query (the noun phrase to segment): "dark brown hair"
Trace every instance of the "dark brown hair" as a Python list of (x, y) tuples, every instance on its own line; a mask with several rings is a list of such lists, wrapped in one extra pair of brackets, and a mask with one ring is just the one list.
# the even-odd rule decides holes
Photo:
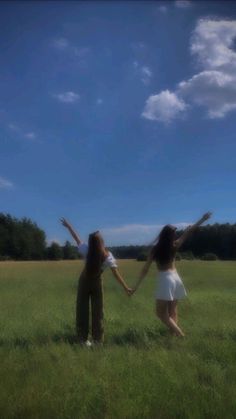
[(175, 237), (176, 227), (175, 227), (171, 225), (166, 225), (161, 231), (159, 235), (155, 241), (156, 241), (151, 251), (151, 257), (160, 265), (164, 265), (170, 262), (174, 259), (176, 251), (176, 249), (174, 245)]
[(86, 264), (85, 266), (86, 272), (90, 277), (94, 278), (98, 277), (101, 273), (102, 265), (105, 259), (104, 244), (103, 240), (98, 230), (97, 232), (92, 233), (89, 235), (88, 246), (88, 252), (86, 260)]

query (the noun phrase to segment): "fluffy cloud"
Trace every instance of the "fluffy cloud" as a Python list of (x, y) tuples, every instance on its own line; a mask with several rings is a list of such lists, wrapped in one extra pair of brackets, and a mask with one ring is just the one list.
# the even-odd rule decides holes
[(68, 40), (65, 38), (59, 38), (52, 41), (52, 46), (55, 48), (59, 50), (64, 50), (68, 48), (69, 48), (70, 45)]
[[(105, 228), (101, 230), (101, 232), (105, 240), (108, 245), (125, 245), (148, 244), (152, 243), (159, 233), (163, 226), (164, 225), (153, 224), (155, 225), (135, 224), (131, 224), (125, 225), (119, 227), (111, 228)], [(190, 223), (178, 223), (174, 225), (179, 229), (183, 229), (187, 227)]]
[(11, 131), (24, 138), (30, 140), (35, 140), (36, 138), (36, 133), (31, 131), (29, 132), (25, 132), (25, 130), (21, 127), (17, 125), (14, 123), (10, 123), (9, 122), (8, 127)]
[(191, 7), (192, 5), (192, 1), (188, 0), (177, 0), (174, 2), (167, 1), (165, 5), (164, 3), (158, 6), (156, 10), (164, 14), (168, 12), (169, 8), (168, 6), (170, 6), (173, 4), (179, 9), (187, 9)]
[(0, 189), (9, 189), (13, 188), (13, 183), (10, 181), (2, 177), (0, 177)]
[(36, 134), (33, 132), (29, 132), (25, 133), (25, 138), (32, 140), (34, 140), (36, 138)]
[(196, 105), (205, 107), (207, 110), (207, 114), (209, 118), (222, 118), (230, 111), (236, 109), (236, 77), (229, 74), (213, 70), (211, 71), (204, 71), (194, 76), (190, 80), (179, 83), (179, 92), (182, 96), (191, 101)]
[(74, 103), (78, 101), (80, 97), (79, 95), (71, 91), (67, 91), (69, 92), (65, 92), (52, 95), (59, 101), (65, 103)]
[(192, 6), (192, 2), (189, 0), (177, 0), (175, 1), (175, 5), (177, 8), (181, 8), (184, 9), (188, 8)]
[(139, 65), (141, 64), (137, 61), (134, 61), (133, 64), (133, 66), (135, 70), (135, 72), (143, 83), (146, 85), (148, 85), (152, 76), (152, 72), (150, 68), (148, 66), (144, 65)]
[(152, 76), (152, 72), (149, 67), (146, 66), (142, 66), (140, 70), (141, 76), (141, 81), (145, 84), (149, 84), (150, 80)]
[(236, 52), (232, 49), (236, 35), (236, 20), (231, 21), (223, 20), (216, 20), (202, 19), (198, 21), (191, 40), (191, 50), (192, 54), (196, 55), (201, 66), (205, 69), (225, 71), (228, 73), (233, 73), (236, 69)]
[(60, 38), (55, 39), (51, 42), (51, 46), (55, 49), (60, 52), (63, 52), (69, 54), (72, 58), (72, 56), (76, 58), (82, 59), (86, 58), (84, 57), (89, 53), (90, 49), (87, 47), (80, 47), (76, 46), (69, 41), (68, 39), (62, 37)]
[(161, 121), (167, 123), (171, 122), (175, 118), (181, 114), (186, 110), (186, 105), (182, 99), (178, 98), (176, 94), (169, 91), (170, 90), (165, 90), (158, 94), (150, 96), (147, 100), (145, 106), (142, 116), (147, 119)]
[(202, 67), (202, 71), (194, 75), (188, 80), (180, 82), (174, 92), (164, 91), (158, 94), (150, 96), (147, 101), (142, 115), (146, 118), (159, 121), (168, 122), (180, 116), (186, 108), (187, 103), (205, 108), (209, 118), (223, 118), (227, 113), (236, 109), (236, 54), (233, 47), (236, 36), (236, 20), (232, 21), (224, 20), (200, 19), (198, 22), (191, 38), (190, 50), (193, 56), (197, 58), (198, 64)]

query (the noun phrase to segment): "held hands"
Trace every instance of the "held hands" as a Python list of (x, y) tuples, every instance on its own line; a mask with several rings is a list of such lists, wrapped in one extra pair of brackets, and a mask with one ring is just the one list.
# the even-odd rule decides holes
[(132, 295), (132, 288), (128, 287), (126, 289), (125, 287), (125, 291), (129, 297), (130, 296)]
[(126, 290), (127, 295), (130, 297), (133, 295), (136, 290), (136, 288), (129, 288), (129, 286)]

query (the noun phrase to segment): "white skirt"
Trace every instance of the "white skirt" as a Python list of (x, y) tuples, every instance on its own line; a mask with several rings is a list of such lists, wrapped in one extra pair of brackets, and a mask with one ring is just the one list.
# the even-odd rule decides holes
[(177, 300), (185, 298), (187, 294), (182, 281), (178, 274), (176, 270), (168, 270), (164, 271), (159, 271), (157, 281), (156, 299), (164, 300), (169, 301)]

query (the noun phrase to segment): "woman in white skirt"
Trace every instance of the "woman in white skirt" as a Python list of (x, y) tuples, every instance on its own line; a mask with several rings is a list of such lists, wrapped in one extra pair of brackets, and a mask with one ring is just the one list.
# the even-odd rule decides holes
[(133, 293), (135, 292), (148, 272), (152, 262), (155, 261), (159, 272), (157, 280), (156, 299), (156, 312), (161, 321), (168, 327), (173, 335), (180, 336), (185, 336), (178, 324), (177, 307), (178, 301), (186, 296), (186, 291), (181, 279), (178, 274), (175, 267), (175, 259), (176, 253), (184, 242), (195, 229), (211, 217), (211, 213), (209, 212), (204, 214), (200, 220), (186, 229), (182, 235), (177, 240), (176, 235), (176, 227), (171, 225), (167, 225), (163, 228), (150, 252), (148, 259), (141, 272), (137, 284), (133, 289)]

